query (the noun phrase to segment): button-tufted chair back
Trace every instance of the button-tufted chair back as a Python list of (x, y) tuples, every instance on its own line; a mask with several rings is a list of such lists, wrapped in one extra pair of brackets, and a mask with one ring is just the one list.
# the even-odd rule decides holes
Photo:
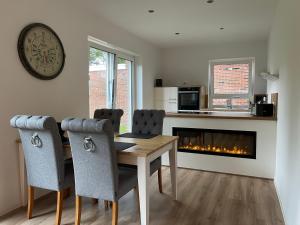
[(19, 115), (12, 118), (10, 122), (11, 126), (15, 128), (18, 128), (23, 147), (27, 172), (28, 184), (32, 186), (52, 190), (59, 191), (63, 188), (64, 182), (64, 162), (62, 145), (61, 140), (56, 122), (54, 118), (47, 116), (37, 116)]
[(62, 129), (68, 131), (69, 140), (70, 140), (73, 161), (75, 180), (75, 185), (76, 195), (113, 201), (115, 201), (117, 196), (118, 177), (117, 158), (116, 152), (113, 146), (114, 146), (113, 139), (114, 137), (112, 125), (110, 121), (106, 119), (102, 120), (90, 119), (73, 119), (71, 118), (62, 120)]
[(96, 109), (94, 113), (94, 119), (109, 119), (111, 122), (113, 126), (113, 129), (115, 133), (119, 133), (120, 125), (121, 118), (124, 113), (125, 112), (121, 109)]
[(163, 110), (135, 110), (133, 117), (132, 132), (132, 133), (137, 134), (154, 134), (161, 135), (162, 133), (163, 126), (163, 122), (165, 115), (165, 111)]

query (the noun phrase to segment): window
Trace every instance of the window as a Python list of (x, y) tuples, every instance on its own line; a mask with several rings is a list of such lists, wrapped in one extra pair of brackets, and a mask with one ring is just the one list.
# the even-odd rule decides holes
[(116, 84), (116, 90), (115, 101), (115, 108), (119, 108), (124, 110), (124, 113), (121, 119), (120, 128), (120, 132), (122, 133), (126, 132), (130, 130), (131, 118), (131, 111), (132, 107), (131, 100), (132, 102), (131, 93), (131, 84), (132, 66), (132, 62), (128, 60), (121, 58), (117, 58), (117, 63)]
[(216, 109), (228, 108), (245, 109), (249, 109), (249, 101), (253, 94), (253, 87), (255, 64), (255, 58), (242, 58), (238, 59), (210, 60), (209, 73), (209, 107)]
[(121, 54), (112, 50), (112, 51), (104, 47), (99, 46), (91, 42), (89, 50), (89, 105), (90, 117), (93, 117), (94, 111), (100, 108), (120, 108), (124, 110), (124, 114), (121, 119), (120, 130), (121, 133), (130, 131), (131, 124), (132, 104), (132, 85), (133, 67), (134, 61), (132, 57)]

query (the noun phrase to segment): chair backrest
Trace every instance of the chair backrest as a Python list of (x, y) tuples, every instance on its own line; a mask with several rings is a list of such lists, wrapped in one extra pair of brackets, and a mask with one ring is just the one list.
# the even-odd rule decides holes
[(76, 194), (80, 196), (102, 199), (106, 200), (115, 201), (117, 196), (118, 178), (117, 155), (115, 150), (113, 141), (114, 135), (111, 122), (107, 119), (103, 120), (89, 119), (79, 119), (70, 118), (62, 120), (62, 129), (68, 131), (68, 134), (71, 146), (74, 170)]
[(12, 118), (10, 122), (11, 126), (15, 128), (18, 128), (24, 152), (27, 174), (28, 184), (32, 186), (52, 190), (59, 190), (64, 181), (64, 161), (62, 144), (56, 121), (53, 117), (45, 116), (37, 116), (19, 115)]
[(115, 133), (119, 133), (120, 125), (121, 118), (124, 113), (125, 112), (121, 109), (96, 109), (94, 113), (94, 119), (100, 119), (100, 120), (104, 119), (108, 119), (111, 121), (113, 128), (113, 129)]
[(165, 115), (165, 111), (163, 110), (135, 110), (134, 112), (132, 126), (132, 133), (139, 134), (155, 134), (160, 135), (162, 134), (163, 126), (163, 122)]

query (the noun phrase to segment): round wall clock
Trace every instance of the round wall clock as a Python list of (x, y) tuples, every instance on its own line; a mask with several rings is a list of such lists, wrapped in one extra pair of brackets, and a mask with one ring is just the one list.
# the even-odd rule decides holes
[(18, 53), (21, 61), (26, 70), (32, 75), (37, 78), (45, 80), (50, 80), (56, 78), (60, 74), (63, 69), (65, 61), (65, 55), (63, 46), (58, 36), (51, 28), (46, 25), (39, 23), (34, 23), (27, 26), (22, 30), (18, 40)]

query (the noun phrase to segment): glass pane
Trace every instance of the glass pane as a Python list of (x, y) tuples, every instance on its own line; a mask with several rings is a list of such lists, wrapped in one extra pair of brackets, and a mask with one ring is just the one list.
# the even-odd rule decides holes
[(212, 102), (213, 104), (213, 106), (225, 106), (225, 108), (228, 104), (230, 105), (231, 103), (232, 107), (244, 108), (248, 108), (249, 106), (249, 99), (241, 98), (232, 98), (231, 100), (229, 99), (220, 99), (214, 98)]
[(249, 75), (250, 71), (249, 64), (229, 64), (231, 65), (225, 64), (223, 65), (221, 64), (217, 65), (214, 65), (214, 94), (248, 94), (249, 92)]
[(213, 102), (213, 106), (226, 106), (227, 104), (227, 100), (229, 99), (213, 99), (212, 104)]
[(132, 62), (121, 58), (117, 58), (117, 70), (116, 79), (117, 83), (116, 92), (115, 104), (115, 108), (119, 108), (124, 110), (124, 114), (121, 119), (120, 129), (120, 133), (124, 133), (130, 131), (131, 123), (131, 72)]
[(249, 99), (235, 98), (237, 99), (232, 99), (232, 105), (235, 106), (242, 106), (249, 107)]
[(91, 46), (89, 54), (89, 103), (90, 117), (92, 118), (95, 110), (102, 108), (107, 108), (109, 104), (109, 92), (108, 88), (109, 80), (109, 55), (108, 53), (92, 47)]

